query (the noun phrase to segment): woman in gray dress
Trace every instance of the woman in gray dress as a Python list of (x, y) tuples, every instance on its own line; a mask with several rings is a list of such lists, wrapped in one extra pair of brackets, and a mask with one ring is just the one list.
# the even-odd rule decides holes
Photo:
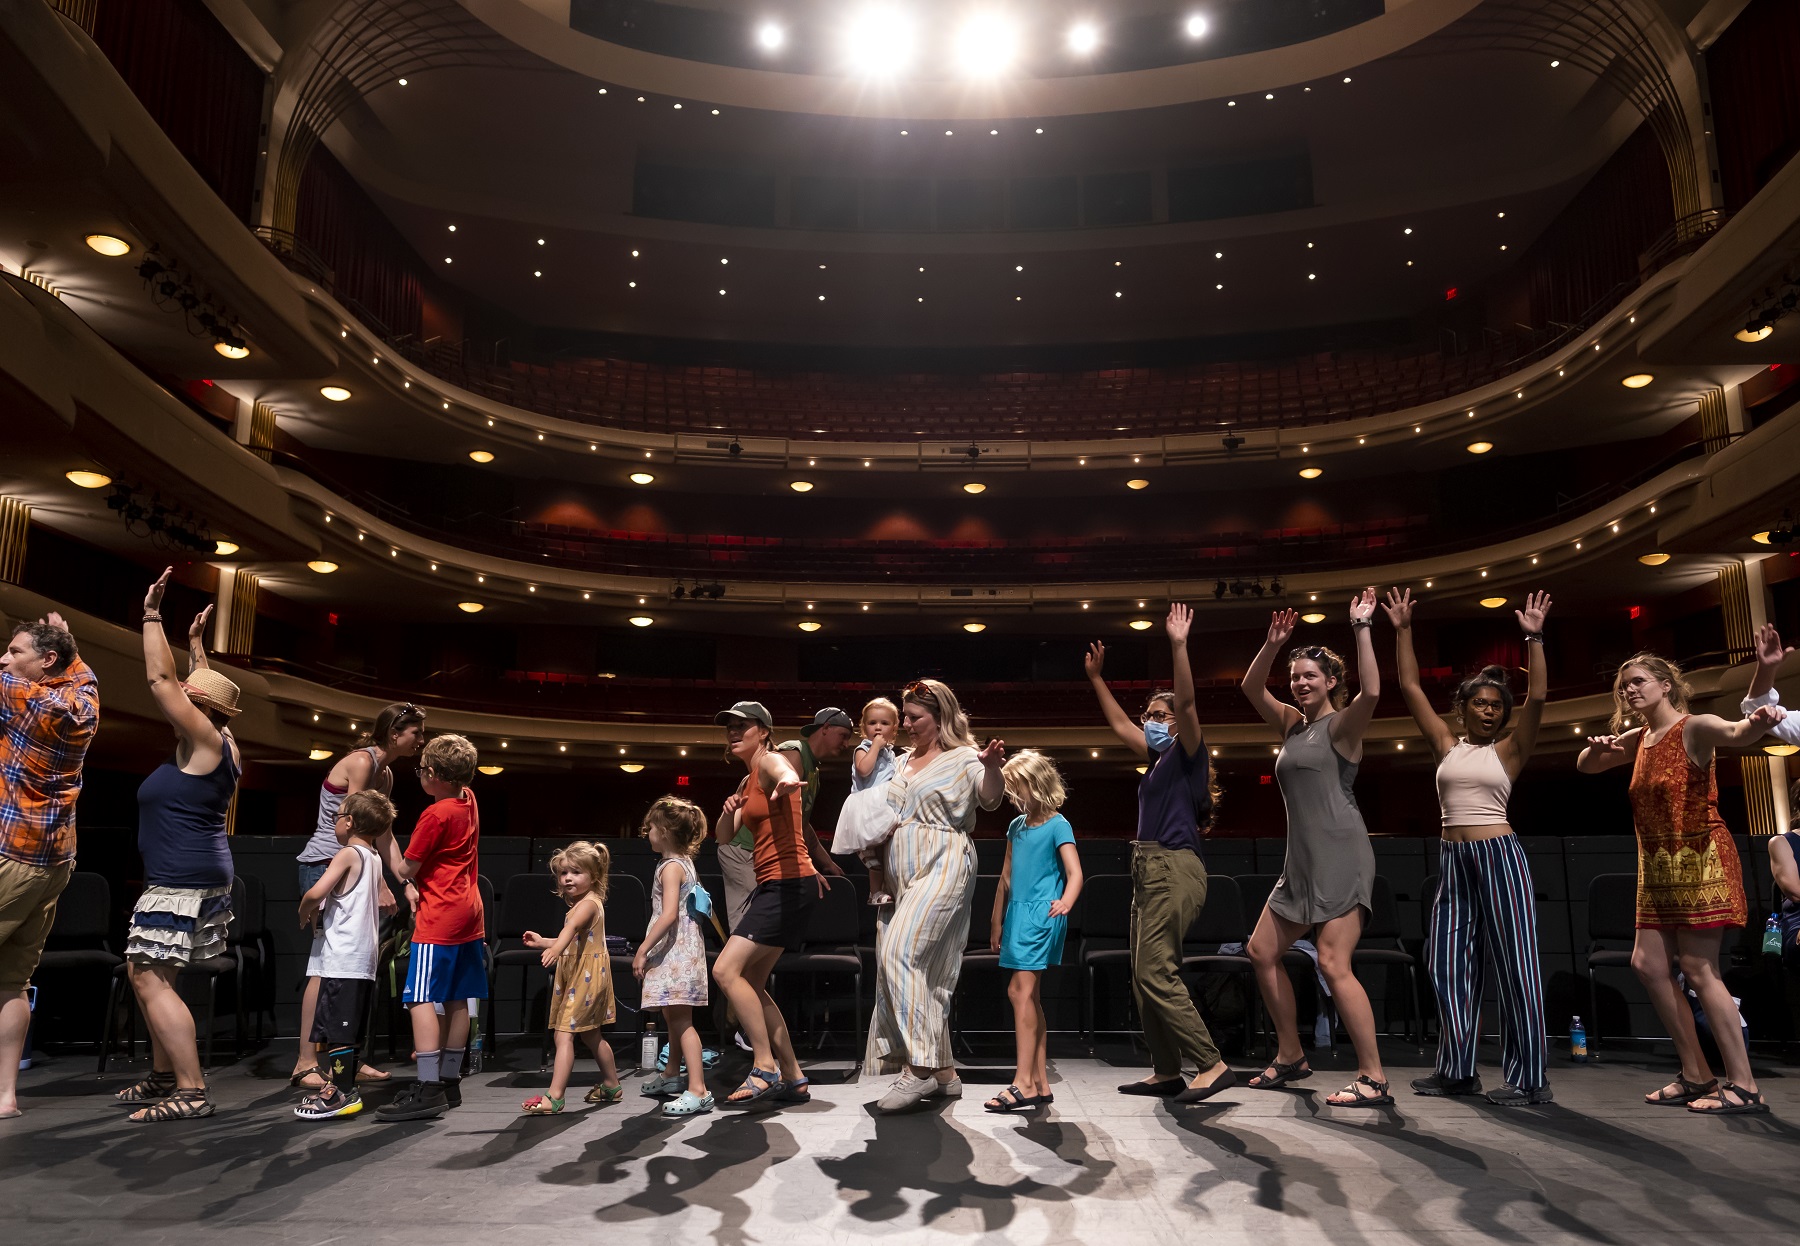
[(1248, 1084), (1253, 1088), (1275, 1089), (1312, 1076), (1297, 1030), (1295, 999), (1281, 959), (1289, 946), (1312, 930), (1321, 971), (1358, 1058), (1357, 1080), (1326, 1100), (1336, 1107), (1373, 1107), (1393, 1104), (1378, 1052), (1373, 1014), (1366, 993), (1350, 967), (1368, 913), (1375, 870), (1374, 854), (1351, 788), (1363, 753), (1363, 738), (1379, 697), (1379, 675), (1370, 632), (1377, 597), (1371, 587), (1349, 603), (1360, 684), (1355, 698), (1349, 698), (1343, 659), (1323, 646), (1297, 646), (1287, 657), (1293, 706), (1276, 699), (1267, 687), (1271, 665), (1298, 622), (1295, 610), (1275, 611), (1264, 643), (1244, 676), (1242, 690), (1264, 719), (1279, 730), (1283, 743), (1274, 769), (1289, 819), (1285, 867), (1247, 946), (1279, 1044), (1274, 1062)]

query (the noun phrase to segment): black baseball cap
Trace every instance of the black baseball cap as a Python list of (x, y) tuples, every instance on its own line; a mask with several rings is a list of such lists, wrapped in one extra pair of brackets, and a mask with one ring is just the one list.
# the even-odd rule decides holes
[(800, 734), (804, 737), (809, 737), (819, 730), (828, 727), (838, 726), (854, 730), (856, 723), (845, 710), (837, 707), (826, 707), (818, 711), (811, 722), (801, 728)]

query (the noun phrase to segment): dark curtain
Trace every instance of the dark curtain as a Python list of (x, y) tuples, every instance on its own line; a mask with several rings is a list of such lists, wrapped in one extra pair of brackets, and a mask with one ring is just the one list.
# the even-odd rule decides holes
[(1649, 123), (1642, 124), (1531, 245), (1522, 264), (1529, 294), (1531, 323), (1539, 327), (1551, 322), (1574, 323), (1622, 283), (1637, 283), (1639, 275), (1638, 257), (1674, 223), (1673, 199), (1666, 161)]
[(1753, 0), (1705, 54), (1725, 207), (1734, 212), (1744, 206), (1800, 148), (1800, 5), (1793, 0)]
[(295, 229), (298, 239), (312, 247), (333, 273), (333, 293), (360, 315), (373, 318), (389, 337), (420, 333), (421, 307), (426, 281), (424, 264), (408, 242), (323, 144), (315, 147), (302, 174)]
[(241, 220), (252, 220), (257, 159), (259, 155), (265, 75), (200, 0), (99, 0), (93, 37), (154, 120), (210, 186)]

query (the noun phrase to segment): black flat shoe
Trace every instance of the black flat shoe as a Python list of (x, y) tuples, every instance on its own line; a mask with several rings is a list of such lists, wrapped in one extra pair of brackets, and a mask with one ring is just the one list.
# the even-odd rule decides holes
[(1222, 1091), (1236, 1086), (1237, 1079), (1234, 1071), (1228, 1068), (1206, 1086), (1185, 1088), (1174, 1097), (1174, 1102), (1180, 1104), (1192, 1104), (1201, 1102)]
[(1168, 1098), (1181, 1093), (1185, 1087), (1185, 1083), (1178, 1078), (1151, 1082), (1138, 1081), (1117, 1086), (1118, 1093), (1127, 1095)]

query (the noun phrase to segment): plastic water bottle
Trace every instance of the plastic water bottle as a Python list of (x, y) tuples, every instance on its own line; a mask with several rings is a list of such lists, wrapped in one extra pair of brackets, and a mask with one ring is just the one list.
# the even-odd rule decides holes
[(1579, 1015), (1572, 1018), (1570, 1029), (1570, 1052), (1572, 1061), (1578, 1063), (1586, 1063), (1589, 1059), (1586, 1034), (1583, 1022)]
[(654, 1021), (646, 1020), (640, 1046), (640, 1068), (646, 1070), (654, 1069), (658, 1058), (659, 1044)]
[(1765, 955), (1780, 955), (1782, 951), (1782, 933), (1779, 919), (1776, 914), (1771, 913), (1766, 922), (1762, 943), (1762, 950)]

